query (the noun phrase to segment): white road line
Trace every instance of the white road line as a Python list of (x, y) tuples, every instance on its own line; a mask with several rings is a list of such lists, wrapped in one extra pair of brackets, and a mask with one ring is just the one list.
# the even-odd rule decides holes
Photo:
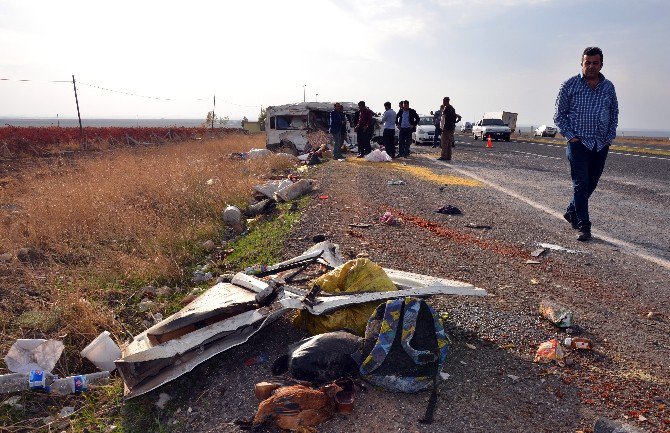
[(512, 151), (513, 153), (517, 153), (526, 155), (540, 157), (552, 159), (562, 160), (564, 158), (550, 156), (537, 154), (526, 152), (516, 151)]
[(652, 159), (656, 159), (661, 160), (670, 161), (670, 158), (666, 158), (654, 156), (646, 155), (632, 154), (620, 152), (609, 152), (610, 154), (619, 155), (630, 156), (642, 158)]
[[(562, 213), (556, 211), (542, 204), (523, 196), (518, 193), (493, 182), (478, 175), (468, 170), (449, 164), (450, 168), (464, 175), (468, 176), (485, 184), (492, 188), (504, 193), (552, 216), (564, 222)], [(620, 250), (636, 256), (670, 270), (670, 261), (656, 255), (646, 250), (626, 241), (615, 238), (600, 230), (593, 229), (592, 233), (599, 238), (620, 248)]]

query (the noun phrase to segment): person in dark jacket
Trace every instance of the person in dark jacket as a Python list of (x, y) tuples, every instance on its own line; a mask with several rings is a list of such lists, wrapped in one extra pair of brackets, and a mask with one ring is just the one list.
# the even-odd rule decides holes
[(368, 108), (366, 106), (364, 101), (358, 102), (359, 112), (358, 120), (354, 129), (357, 133), (358, 149), (358, 156), (360, 159), (372, 151), (370, 142), (374, 131), (375, 121), (373, 117), (373, 112)]
[(346, 117), (343, 112), (343, 106), (339, 103), (334, 103), (334, 109), (330, 114), (330, 124), (329, 131), (333, 138), (333, 154), (335, 159), (341, 159), (342, 157), (341, 151), (343, 143), (343, 139), (346, 132)]
[(452, 148), (454, 144), (454, 138), (455, 124), (461, 121), (461, 116), (457, 114), (454, 107), (450, 103), (450, 97), (443, 97), (443, 110), (441, 124), (442, 131), (441, 134), (441, 155), (437, 160), (444, 160), (448, 161), (451, 160), (452, 154)]
[(410, 108), (408, 100), (403, 100), (403, 109), (396, 114), (396, 124), (399, 129), (399, 157), (408, 157), (410, 153), (410, 146), (412, 133), (416, 130), (416, 126), (419, 124), (420, 118), (415, 110)]

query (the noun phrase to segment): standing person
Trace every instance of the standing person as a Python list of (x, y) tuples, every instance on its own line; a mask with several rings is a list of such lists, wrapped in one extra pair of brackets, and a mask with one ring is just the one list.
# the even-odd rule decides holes
[(600, 73), (603, 63), (603, 53), (599, 47), (587, 47), (583, 52), (581, 60), (581, 73), (566, 80), (561, 86), (556, 100), (554, 121), (563, 136), (568, 140), (566, 152), (570, 165), (570, 171), (573, 187), (573, 197), (567, 208), (564, 218), (571, 223), (572, 227), (579, 230), (578, 241), (588, 241), (591, 237), (591, 223), (588, 210), (588, 200), (595, 189), (604, 168), (610, 144), (615, 137), (618, 124), (618, 103), (614, 85)]
[(420, 120), (420, 118), (415, 110), (410, 108), (408, 100), (403, 100), (403, 109), (396, 114), (396, 123), (399, 128), (399, 157), (408, 157), (410, 153), (410, 145), (412, 132), (414, 132)]
[(433, 143), (433, 149), (439, 146), (441, 132), (442, 130), (440, 125), (441, 123), (441, 118), (444, 105), (441, 105), (439, 109), (433, 113), (433, 123), (435, 127)]
[(343, 107), (339, 102), (334, 104), (334, 110), (330, 114), (330, 124), (329, 131), (333, 138), (333, 153), (334, 159), (342, 159), (342, 148), (344, 137), (346, 133), (346, 117), (343, 111)]
[(441, 155), (437, 160), (444, 160), (448, 161), (451, 160), (452, 154), (452, 147), (454, 147), (454, 138), (455, 124), (461, 121), (461, 115), (457, 114), (454, 107), (450, 103), (450, 97), (443, 97), (443, 111), (441, 121), (441, 127), (442, 131), (441, 136)]
[(384, 102), (385, 111), (381, 119), (381, 123), (383, 127), (383, 132), (382, 141), (385, 149), (388, 154), (392, 158), (396, 158), (395, 137), (395, 126), (396, 112), (392, 110), (390, 102)]
[(368, 108), (366, 106), (364, 101), (360, 101), (358, 104), (359, 110), (359, 114), (357, 123), (354, 129), (357, 131), (358, 151), (358, 159), (363, 157), (372, 151), (370, 143), (374, 129), (374, 123), (373, 112)]

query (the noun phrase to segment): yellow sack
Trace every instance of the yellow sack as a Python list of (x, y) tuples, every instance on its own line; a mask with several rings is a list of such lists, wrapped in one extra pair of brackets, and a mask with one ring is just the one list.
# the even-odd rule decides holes
[[(321, 287), (323, 292), (334, 294), (358, 292), (381, 292), (397, 290), (397, 288), (379, 265), (366, 258), (351, 260), (339, 267), (321, 276), (312, 282), (311, 286), (317, 285)], [(304, 326), (311, 335), (319, 334), (348, 328), (360, 336), (364, 336), (367, 321), (381, 301), (376, 301), (363, 304), (354, 305), (336, 310), (330, 313), (316, 316), (304, 311), (299, 311), (292, 322), (299, 327)]]

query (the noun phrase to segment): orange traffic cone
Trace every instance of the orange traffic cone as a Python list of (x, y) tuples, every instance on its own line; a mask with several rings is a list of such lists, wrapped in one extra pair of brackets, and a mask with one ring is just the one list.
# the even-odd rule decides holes
[(490, 134), (488, 135), (487, 146), (485, 147), (490, 148), (494, 147), (492, 146), (492, 142)]

